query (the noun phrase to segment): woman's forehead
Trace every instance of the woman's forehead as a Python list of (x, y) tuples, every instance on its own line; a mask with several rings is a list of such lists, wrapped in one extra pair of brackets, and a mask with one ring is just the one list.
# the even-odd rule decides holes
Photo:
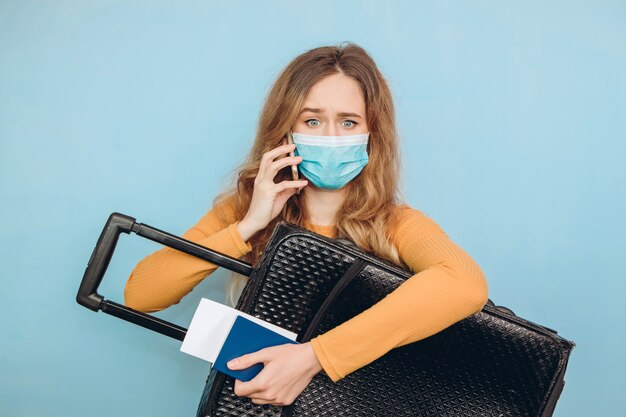
[(340, 73), (326, 77), (319, 81), (311, 87), (304, 100), (303, 108), (310, 108), (333, 113), (346, 112), (363, 114), (365, 110), (365, 103), (361, 87), (357, 81), (352, 78)]

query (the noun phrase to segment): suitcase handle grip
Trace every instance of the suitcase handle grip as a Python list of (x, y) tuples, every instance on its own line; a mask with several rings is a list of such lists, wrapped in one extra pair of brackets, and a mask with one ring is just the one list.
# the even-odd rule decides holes
[(138, 222), (132, 217), (114, 211), (109, 217), (102, 231), (89, 260), (75, 300), (81, 305), (96, 312), (100, 310), (106, 313), (179, 340), (183, 340), (186, 333), (186, 329), (161, 319), (108, 300), (98, 293), (98, 288), (108, 267), (121, 233), (134, 233), (138, 235), (223, 267), (246, 276), (250, 276), (254, 270), (250, 264), (200, 245), (186, 239)]
[(121, 233), (130, 233), (135, 223), (135, 219), (131, 217), (118, 213), (112, 213), (109, 217), (102, 231), (89, 260), (77, 294), (76, 301), (85, 307), (97, 312), (101, 307), (104, 298), (97, 291), (111, 259)]

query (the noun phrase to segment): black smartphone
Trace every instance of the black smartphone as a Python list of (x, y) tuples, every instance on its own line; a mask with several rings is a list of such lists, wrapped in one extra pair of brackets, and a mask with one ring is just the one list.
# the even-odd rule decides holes
[[(299, 176), (297, 167), (294, 163), (294, 165), (291, 165), (292, 175), (294, 181), (295, 181), (299, 180)], [(293, 139), (291, 133), (291, 131), (288, 131), (287, 135), (287, 139), (289, 144), (293, 144)], [(295, 156), (295, 149), (292, 151), (290, 151), (290, 156)], [(297, 189), (297, 194), (299, 194), (301, 189)]]

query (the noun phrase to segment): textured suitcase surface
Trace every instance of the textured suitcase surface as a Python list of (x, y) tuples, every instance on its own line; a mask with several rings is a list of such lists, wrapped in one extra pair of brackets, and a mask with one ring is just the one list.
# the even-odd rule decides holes
[[(518, 317), (506, 308), (496, 306), (490, 301), (483, 310), (425, 339), (392, 350), (380, 358), (335, 383), (322, 371), (310, 383), (291, 406), (254, 405), (249, 398), (234, 395), (234, 378), (211, 370), (198, 409), (197, 416), (453, 416), (527, 416), (538, 417), (551, 416), (563, 386), (568, 357), (575, 344), (561, 337), (554, 331)], [(304, 342), (339, 325), (379, 301), (413, 274), (365, 253), (357, 248), (281, 221), (277, 226), (260, 261), (250, 277), (237, 306), (241, 310), (297, 333), (299, 342)]]

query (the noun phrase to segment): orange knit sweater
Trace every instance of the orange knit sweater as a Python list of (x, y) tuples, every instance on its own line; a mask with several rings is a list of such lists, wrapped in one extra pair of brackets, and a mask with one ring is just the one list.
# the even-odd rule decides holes
[[(477, 263), (461, 248), (453, 242), (435, 222), (420, 211), (405, 205), (396, 207), (396, 220), (390, 226), (390, 236), (402, 259), (415, 274), (380, 301), (360, 314), (311, 340), (312, 347), (325, 372), (335, 382), (378, 358), (394, 348), (426, 338), (481, 310), (488, 298), (488, 287), (484, 274)], [(168, 247), (164, 247), (142, 259), (132, 271), (124, 289), (125, 305), (143, 312), (156, 312), (177, 303), (199, 283), (216, 269), (216, 265)], [(252, 250), (251, 245), (243, 240), (237, 228), (239, 220), (234, 217), (230, 198), (226, 203), (212, 208), (192, 227), (181, 236), (186, 239), (236, 258), (240, 258)], [(324, 236), (336, 238), (335, 226), (318, 226), (307, 222), (305, 227)], [(224, 216), (226, 222), (218, 220), (218, 209)]]

